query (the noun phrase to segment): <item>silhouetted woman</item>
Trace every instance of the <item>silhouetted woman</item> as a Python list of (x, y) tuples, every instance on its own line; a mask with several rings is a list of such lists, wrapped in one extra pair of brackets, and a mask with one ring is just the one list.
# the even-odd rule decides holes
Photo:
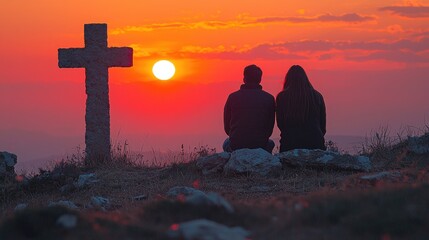
[(290, 68), (285, 77), (283, 89), (278, 95), (276, 99), (277, 106), (276, 113), (277, 125), (281, 131), (280, 152), (296, 149), (319, 149), (326, 150), (324, 136), (326, 132), (326, 112), (324, 100), (321, 94), (313, 88), (303, 68), (299, 65), (295, 65)]

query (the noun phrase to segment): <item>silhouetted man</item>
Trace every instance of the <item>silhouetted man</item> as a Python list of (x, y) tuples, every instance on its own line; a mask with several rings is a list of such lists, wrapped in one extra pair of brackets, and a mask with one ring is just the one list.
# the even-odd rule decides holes
[(231, 152), (238, 149), (247, 148), (253, 149), (257, 148), (261, 148), (271, 153), (275, 145), (273, 141), (269, 139), (273, 131), (275, 118), (275, 101), (272, 95), (262, 90), (262, 86), (260, 84), (262, 76), (262, 71), (257, 65), (249, 65), (244, 70), (244, 81), (239, 90), (229, 95), (224, 108), (224, 127), (226, 134), (230, 137), (225, 140), (223, 146), (223, 150), (227, 152)]

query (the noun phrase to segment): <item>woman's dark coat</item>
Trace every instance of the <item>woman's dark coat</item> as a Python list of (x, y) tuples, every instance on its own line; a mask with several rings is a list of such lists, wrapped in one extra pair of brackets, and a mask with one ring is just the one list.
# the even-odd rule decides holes
[(321, 94), (314, 89), (313, 92), (316, 103), (316, 107), (310, 112), (306, 121), (302, 122), (293, 121), (286, 113), (286, 102), (288, 91), (284, 90), (277, 95), (276, 102), (276, 113), (277, 125), (281, 132), (280, 148), (280, 152), (282, 152), (294, 149), (319, 149), (326, 150), (324, 136), (326, 132), (326, 110), (324, 100)]

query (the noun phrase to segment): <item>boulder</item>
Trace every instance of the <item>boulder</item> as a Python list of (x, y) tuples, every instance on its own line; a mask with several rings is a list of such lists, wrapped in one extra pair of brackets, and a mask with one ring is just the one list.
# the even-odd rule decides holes
[(14, 209), (14, 212), (19, 212), (24, 210), (28, 208), (28, 204), (24, 203), (19, 203), (19, 205), (18, 203)]
[(5, 152), (0, 152), (0, 178), (3, 178), (7, 176), (15, 176), (15, 172), (14, 167), (17, 162), (17, 156), (14, 154), (7, 152), (3, 151)]
[(232, 205), (226, 200), (222, 197), (216, 193), (212, 192), (207, 193), (207, 194), (202, 191), (193, 188), (187, 187), (173, 187), (167, 192), (167, 196), (171, 198), (178, 199), (190, 204), (197, 206), (213, 206), (221, 208), (226, 210), (227, 212), (232, 213), (234, 212)]
[(76, 188), (83, 188), (91, 185), (100, 181), (97, 178), (95, 173), (91, 173), (89, 174), (84, 174), (80, 175), (78, 179), (74, 184)]
[(271, 176), (279, 174), (282, 168), (282, 165), (279, 158), (275, 156), (260, 148), (256, 149), (240, 149), (232, 152), (231, 156), (229, 160), (224, 167), (224, 172), (227, 174), (243, 174), (243, 173), (260, 175), (261, 176)]
[(408, 150), (413, 153), (418, 154), (428, 154), (429, 152), (429, 133), (419, 137), (409, 137), (408, 140)]
[(232, 240), (230, 239), (239, 240), (244, 240), (249, 238), (250, 233), (244, 229), (240, 227), (229, 227), (209, 220), (203, 219), (194, 220), (178, 224), (179, 225), (173, 225), (167, 235), (172, 239), (197, 240)]
[(227, 152), (220, 152), (222, 153), (217, 153), (212, 155), (200, 158), (196, 161), (196, 166), (201, 170), (204, 175), (215, 173), (218, 173), (223, 171), (224, 166), (230, 158), (231, 154)]
[(91, 197), (91, 204), (93, 207), (101, 209), (105, 211), (106, 210), (110, 208), (111, 206), (110, 200), (106, 198), (99, 196), (93, 196), (95, 197)]
[(63, 214), (57, 219), (56, 224), (56, 225), (61, 227), (65, 229), (70, 229), (68, 230), (75, 228), (77, 225), (77, 221), (78, 219), (76, 215), (72, 214)]
[(289, 151), (280, 153), (276, 155), (280, 160), (282, 164), (297, 167), (304, 167), (325, 168), (329, 168), (343, 170), (363, 171), (367, 171), (371, 170), (372, 166), (369, 158), (365, 156), (354, 156), (347, 154), (340, 154), (336, 152), (326, 151), (320, 150), (297, 149)]

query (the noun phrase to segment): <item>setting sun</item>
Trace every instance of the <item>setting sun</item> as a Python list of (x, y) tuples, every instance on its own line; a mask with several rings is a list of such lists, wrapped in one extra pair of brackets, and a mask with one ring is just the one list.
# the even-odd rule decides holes
[(157, 61), (153, 66), (152, 71), (155, 77), (160, 80), (168, 80), (172, 78), (174, 76), (175, 72), (175, 67), (173, 63), (167, 60), (159, 60), (161, 61)]

